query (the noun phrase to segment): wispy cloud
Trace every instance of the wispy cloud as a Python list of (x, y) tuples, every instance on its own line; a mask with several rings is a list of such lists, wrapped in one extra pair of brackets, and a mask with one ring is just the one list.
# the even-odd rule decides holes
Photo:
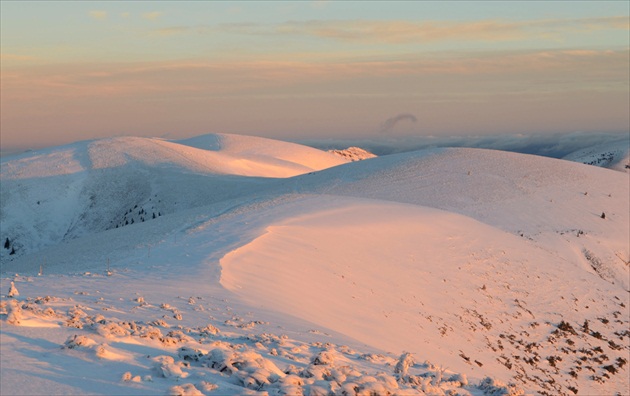
[(40, 60), (38, 57), (29, 55), (24, 55), (9, 53), (1, 53), (0, 55), (0, 59), (3, 61), (11, 61), (28, 62)]
[[(461, 22), (445, 21), (372, 20), (330, 20), (290, 21), (277, 24), (243, 23), (227, 23), (215, 25), (175, 26), (156, 29), (150, 32), (153, 36), (167, 36), (193, 34), (224, 34), (245, 35), (261, 37), (313, 37), (340, 42), (348, 42), (364, 44), (426, 44), (453, 41), (488, 42), (512, 42), (530, 40), (563, 41), (578, 33), (587, 33), (604, 30), (630, 30), (630, 23), (627, 16), (572, 19), (552, 19), (521, 21), (497, 20), (485, 20)], [(150, 18), (145, 13), (143, 17), (153, 20), (162, 14), (152, 12)]]
[(98, 20), (103, 20), (107, 19), (108, 15), (107, 11), (99, 10), (93, 10), (88, 13), (91, 18)]
[(162, 12), (154, 11), (153, 12), (143, 13), (142, 16), (143, 18), (151, 21), (155, 21), (159, 19), (163, 14)]
[(214, 62), (209, 60), (129, 63), (107, 63), (37, 64), (27, 67), (4, 67), (0, 76), (3, 99), (0, 105), (4, 138), (13, 136), (16, 141), (28, 132), (33, 140), (40, 139), (42, 129), (66, 137), (71, 129), (80, 137), (82, 132), (96, 127), (103, 131), (145, 128), (152, 133), (180, 128), (184, 119), (188, 130), (207, 131), (209, 127), (218, 130), (246, 133), (265, 129), (293, 133), (297, 131), (345, 131), (375, 134), (390, 130), (390, 135), (403, 136), (419, 132), (413, 119), (421, 120), (422, 133), (495, 133), (501, 131), (627, 130), (629, 51), (584, 51), (574, 50), (500, 53), (475, 53), (417, 57), (412, 59), (372, 61), (250, 61)]
[(119, 15), (123, 18), (125, 18), (125, 19), (130, 17), (131, 15), (131, 13), (129, 12), (123, 12)]
[(499, 42), (532, 39), (558, 40), (568, 33), (587, 32), (610, 29), (615, 30), (630, 30), (628, 16), (614, 16), (612, 17), (572, 19), (552, 19), (521, 21), (497, 20), (485, 20), (461, 22), (445, 21), (371, 20), (331, 20), (291, 21), (279, 24), (262, 24), (252, 23), (230, 24), (192, 28), (188, 31), (222, 32), (255, 35), (280, 35), (309, 36), (344, 41), (375, 43), (425, 43), (454, 40)]
[(184, 34), (189, 33), (196, 29), (191, 27), (185, 26), (172, 26), (170, 27), (160, 28), (152, 31), (152, 35), (163, 36), (171, 36)]
[[(212, 96), (260, 95), (265, 96), (302, 94), (313, 96), (371, 96), (386, 97), (390, 95), (426, 96), (433, 100), (462, 92), (470, 95), (491, 94), (497, 90), (520, 92), (524, 90), (531, 92), (596, 87), (611, 90), (628, 90), (627, 74), (630, 51), (572, 51), (544, 51), (497, 53), (471, 53), (448, 57), (420, 57), (411, 59), (360, 61), (247, 61), (213, 62), (208, 61), (160, 62), (129, 64), (106, 64), (46, 65), (25, 69), (16, 67), (3, 69), (2, 78), (3, 91), (12, 97), (25, 99), (40, 97), (45, 90), (54, 96), (91, 96), (140, 95), (158, 92), (196, 92)], [(383, 130), (393, 129), (398, 121), (414, 121), (415, 114), (407, 113), (388, 119), (382, 126)], [(479, 81), (460, 88), (457, 81)], [(10, 54), (2, 54), (3, 59), (22, 59)], [(395, 82), (402, 84), (388, 89), (382, 88)], [(418, 91), (415, 87), (421, 84), (428, 92)]]

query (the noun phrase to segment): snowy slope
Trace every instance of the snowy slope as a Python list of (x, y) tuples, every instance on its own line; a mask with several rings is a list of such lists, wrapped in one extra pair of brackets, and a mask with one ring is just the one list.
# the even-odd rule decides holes
[(303, 193), (320, 193), (377, 199), (432, 207), (465, 215), (526, 239), (566, 260), (578, 260), (584, 269), (598, 272), (601, 276), (626, 290), (630, 288), (628, 269), (630, 229), (629, 224), (628, 200), (630, 185), (626, 174), (552, 158), (480, 149), (431, 149), (381, 157), (287, 180), (284, 187), (289, 191)]
[[(191, 140), (190, 145), (157, 139), (129, 137), (82, 142), (62, 147), (27, 153), (16, 158), (8, 157), (1, 162), (0, 182), (2, 231), (0, 237), (4, 243), (8, 237), (12, 248), (0, 251), (0, 257), (6, 259), (87, 234), (154, 219), (166, 214), (246, 195), (267, 185), (261, 178), (286, 177), (341, 164), (345, 161), (322, 151), (299, 145), (246, 136), (222, 135), (206, 135)], [(16, 254), (8, 256), (13, 248)]]
[[(241, 394), (265, 391), (269, 394), (354, 394), (358, 392), (381, 394), (519, 394), (519, 390), (547, 394), (629, 394), (628, 371), (629, 332), (628, 298), (628, 186), (626, 174), (566, 161), (487, 150), (441, 149), (374, 158), (286, 179), (234, 178), (221, 198), (202, 200), (149, 221), (82, 235), (8, 261), (2, 256), (0, 323), (2, 350), (1, 394), (165, 394)], [(196, 189), (190, 166), (160, 180), (163, 189), (179, 199)], [(220, 150), (219, 138), (205, 137), (189, 144), (205, 151)], [(234, 144), (231, 153), (266, 149)], [(13, 280), (21, 295), (7, 298)], [(162, 165), (146, 164), (151, 173)]]
[[(316, 208), (268, 227), (263, 235), (222, 258), (222, 284), (254, 305), (275, 309), (351, 337), (370, 346), (395, 354), (407, 351), (472, 378), (488, 373), (504, 381), (515, 382), (529, 391), (567, 394), (572, 387), (586, 394), (611, 394), (617, 391), (628, 392), (627, 377), (605, 378), (607, 365), (627, 358), (627, 338), (618, 339), (613, 333), (623, 334), (628, 325), (627, 311), (628, 293), (569, 261), (563, 260), (523, 239), (459, 215), (421, 207), (353, 199), (325, 199)], [(572, 333), (557, 330), (563, 320), (577, 329), (586, 322), (591, 330)], [(603, 384), (592, 381), (587, 373), (581, 372), (587, 363)], [(598, 365), (591, 355), (601, 349), (606, 358)], [(606, 335), (598, 339), (595, 330)], [(574, 378), (569, 372), (581, 373)]]
[(574, 152), (566, 155), (563, 159), (612, 169), (625, 172), (630, 172), (630, 140), (626, 138), (615, 141), (608, 142)]
[[(235, 158), (239, 158), (244, 162), (251, 163), (254, 169), (265, 169), (275, 167), (279, 169), (275, 177), (287, 177), (318, 170), (346, 163), (347, 159), (339, 158), (324, 151), (298, 144), (258, 137), (227, 134), (209, 134), (178, 141), (178, 143), (188, 146), (195, 147), (206, 150), (217, 151)], [(251, 176), (263, 176), (270, 177), (269, 173), (264, 174), (247, 174)]]

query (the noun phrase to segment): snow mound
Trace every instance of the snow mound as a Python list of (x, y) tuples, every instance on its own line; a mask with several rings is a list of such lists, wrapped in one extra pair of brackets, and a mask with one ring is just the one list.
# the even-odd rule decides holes
[[(630, 188), (626, 174), (558, 159), (491, 150), (458, 148), (454, 149), (432, 149), (381, 157), (324, 170), (315, 174), (295, 177), (286, 187), (296, 192), (314, 194), (327, 194), (376, 199), (431, 207), (464, 215), (523, 238), (567, 260), (578, 260), (583, 266), (625, 289), (630, 290), (630, 275), (627, 263), (630, 258), (630, 237), (628, 203)], [(587, 259), (590, 251), (597, 260)], [(599, 262), (605, 263), (600, 269)]]
[[(342, 159), (321, 150), (299, 144), (258, 137), (229, 134), (209, 134), (178, 141), (181, 144), (206, 150), (220, 152), (238, 158), (245, 158), (256, 163), (260, 167), (264, 165), (270, 167), (283, 167), (287, 169), (284, 173), (276, 177), (286, 177), (308, 172), (315, 171), (346, 163), (347, 160)], [(249, 176), (259, 176), (250, 173)]]
[(15, 157), (6, 157), (2, 159), (2, 180), (41, 178), (64, 175), (100, 169), (121, 167), (127, 165), (153, 167), (178, 168), (183, 171), (205, 174), (217, 174), (264, 177), (287, 177), (335, 166), (348, 162), (323, 151), (302, 145), (255, 137), (221, 134), (201, 136), (178, 142), (173, 142), (157, 138), (123, 137), (80, 142), (69, 145), (26, 153)]
[[(623, 319), (608, 328), (615, 318), (621, 319), (620, 303), (625, 306), (626, 292), (576, 265), (532, 244), (527, 240), (463, 216), (430, 208), (388, 202), (322, 197), (303, 206), (303, 211), (267, 227), (263, 235), (226, 255), (221, 261), (221, 284), (251, 304), (309, 321), (382, 350), (394, 353), (407, 350), (419, 354), (431, 361), (440, 361), (454, 371), (478, 376), (487, 371), (506, 383), (516, 381), (537, 392), (567, 393), (570, 387), (582, 389), (629, 389), (626, 380), (617, 376), (605, 379), (601, 388), (582, 374), (580, 382), (567, 373), (582, 370), (581, 354), (588, 356), (592, 348), (601, 349), (610, 361), (624, 359), (625, 349), (606, 342), (622, 333), (628, 321)], [(556, 330), (560, 317), (577, 327), (584, 322), (596, 324), (598, 328), (571, 334)], [(407, 368), (414, 363), (402, 361), (399, 372), (409, 382), (422, 384), (423, 378), (407, 378)], [(608, 365), (603, 360), (594, 373), (599, 379)], [(586, 298), (575, 290), (592, 290)], [(335, 360), (328, 355), (322, 355), (321, 362)], [(589, 311), (576, 308), (585, 304)]]

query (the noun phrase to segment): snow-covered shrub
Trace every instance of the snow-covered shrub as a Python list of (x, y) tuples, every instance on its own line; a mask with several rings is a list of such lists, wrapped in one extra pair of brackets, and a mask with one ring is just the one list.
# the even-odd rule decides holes
[(89, 316), (78, 306), (74, 306), (68, 310), (68, 317), (65, 325), (68, 327), (74, 327), (79, 329), (83, 329), (83, 320)]
[(76, 334), (69, 337), (64, 343), (64, 348), (73, 349), (81, 347), (86, 348), (92, 347), (97, 344), (96, 341), (88, 337), (81, 335), (76, 335)]
[(239, 381), (242, 386), (249, 389), (256, 390), (260, 390), (266, 385), (270, 384), (269, 378), (269, 374), (266, 370), (262, 369), (256, 369), (252, 368), (251, 370), (241, 370), (236, 372), (236, 377)]
[(176, 345), (180, 343), (187, 342), (192, 342), (195, 340), (194, 339), (184, 334), (182, 331), (178, 330), (174, 330), (167, 333), (168, 334), (164, 337), (163, 337), (161, 341), (166, 345)]
[(338, 393), (339, 394), (343, 396), (356, 396), (358, 391), (359, 391), (359, 385), (353, 382), (346, 382), (342, 384), (341, 383)]
[(416, 363), (411, 353), (404, 352), (400, 357), (394, 369), (394, 373), (397, 374), (398, 379), (402, 379), (408, 375), (408, 369)]
[(458, 387), (464, 386), (468, 385), (468, 380), (466, 374), (453, 374), (446, 380), (449, 382), (453, 383), (453, 386)]
[(319, 380), (313, 383), (310, 387), (308, 394), (310, 396), (325, 396), (334, 395), (337, 393), (334, 391), (339, 391), (339, 387), (336, 383), (332, 383), (328, 381)]
[(94, 323), (93, 327), (98, 334), (106, 338), (112, 338), (116, 336), (122, 337), (123, 336), (127, 336), (131, 333), (129, 331), (119, 324), (115, 322), (108, 322), (104, 323)]
[(98, 323), (105, 324), (107, 321), (105, 317), (104, 316), (100, 314), (97, 314), (90, 318), (92, 324)]
[(121, 380), (124, 382), (134, 382), (138, 383), (142, 382), (142, 378), (138, 375), (134, 376), (130, 373), (132, 372), (125, 372), (122, 376)]
[(59, 301), (59, 298), (52, 296), (48, 296), (48, 295), (43, 297), (39, 296), (35, 298), (35, 303), (40, 304), (46, 304), (52, 302)]
[(143, 326), (139, 327), (136, 333), (134, 334), (142, 338), (147, 338), (156, 340), (160, 340), (164, 337), (160, 329), (153, 326), (147, 325), (149, 326)]
[(220, 348), (215, 348), (206, 355), (205, 360), (205, 365), (218, 371), (223, 372), (230, 375), (237, 370), (233, 365), (233, 359), (234, 353), (232, 350)]
[(178, 356), (184, 360), (191, 361), (199, 361), (205, 354), (204, 352), (198, 349), (194, 349), (187, 347), (182, 347), (178, 349)]
[(274, 363), (255, 352), (250, 350), (246, 350), (241, 353), (237, 353), (234, 357), (232, 364), (238, 371), (236, 373), (237, 377), (244, 387), (256, 390), (260, 390), (264, 386), (276, 382), (285, 375)]
[(7, 323), (15, 325), (19, 325), (22, 317), (22, 309), (18, 301), (14, 300), (9, 300), (6, 308), (7, 312)]
[(524, 395), (524, 391), (513, 384), (507, 385), (500, 381), (489, 377), (486, 377), (481, 381), (478, 388), (484, 391), (484, 395), (493, 396), (519, 396)]
[(187, 384), (178, 385), (171, 387), (168, 394), (170, 396), (204, 396), (204, 394), (200, 391), (192, 384), (186, 383)]
[(392, 376), (388, 374), (384, 373), (379, 373), (381, 374), (377, 374), (376, 379), (387, 387), (387, 389), (398, 389), (398, 384), (395, 378)]
[(186, 378), (189, 374), (181, 370), (182, 362), (175, 362), (174, 358), (170, 356), (162, 355), (153, 358), (154, 364), (154, 369), (159, 377), (168, 378), (174, 377), (177, 378)]
[(205, 381), (201, 381), (195, 386), (199, 389), (205, 392), (211, 392), (217, 389), (218, 389), (218, 385), (210, 382)]
[(10, 284), (10, 288), (8, 293), (8, 297), (12, 298), (16, 296), (19, 296), (19, 292), (15, 286), (13, 281), (11, 281)]
[(215, 335), (220, 332), (219, 331), (216, 327), (210, 324), (206, 325), (208, 326), (198, 328), (199, 334), (202, 336), (206, 336)]
[(229, 375), (234, 375), (239, 385), (254, 390), (260, 390), (265, 386), (276, 382), (286, 376), (274, 363), (255, 352), (250, 350), (246, 350), (240, 353), (228, 348), (224, 347), (222, 348), (215, 348), (203, 357), (204, 363), (207, 366)]
[(300, 376), (307, 378), (312, 378), (317, 381), (329, 381), (331, 378), (331, 369), (329, 366), (319, 365), (309, 365), (305, 370), (300, 373)]
[(312, 360), (311, 364), (314, 365), (333, 365), (335, 361), (335, 357), (334, 350), (330, 349), (331, 350), (326, 350), (322, 351)]
[(153, 326), (157, 326), (165, 328), (169, 328), (171, 326), (163, 320), (160, 319), (149, 322), (148, 324)]
[(284, 395), (294, 395), (299, 396), (303, 395), (304, 379), (296, 375), (292, 374), (293, 375), (288, 375), (283, 378), (279, 380), (280, 393)]

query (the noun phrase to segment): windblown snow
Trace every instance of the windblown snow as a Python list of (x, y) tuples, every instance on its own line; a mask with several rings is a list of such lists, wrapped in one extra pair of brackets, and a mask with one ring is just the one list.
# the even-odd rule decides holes
[(440, 394), (444, 395), (555, 394), (628, 394), (630, 218), (628, 174), (569, 161), (481, 149), (431, 149), (352, 162), (313, 148), (261, 138), (216, 134), (175, 142), (157, 139), (121, 138), (82, 142), (1, 160), (1, 254), (1, 394), (334, 395)]

